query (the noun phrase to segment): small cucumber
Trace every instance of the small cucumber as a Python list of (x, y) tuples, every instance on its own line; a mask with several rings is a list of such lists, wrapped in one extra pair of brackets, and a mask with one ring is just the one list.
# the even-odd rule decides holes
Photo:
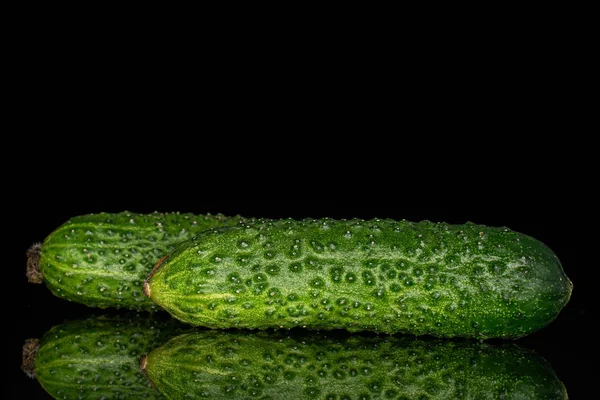
[(175, 244), (209, 228), (237, 224), (242, 218), (238, 216), (228, 217), (221, 214), (198, 215), (174, 213), (157, 213), (143, 214), (128, 212), (115, 213), (101, 213), (84, 215), (73, 217), (46, 237), (43, 243), (32, 246), (28, 252), (27, 273), (30, 282), (37, 283), (44, 282), (53, 294), (62, 298), (89, 306), (105, 308), (109, 307), (126, 308), (140, 310), (153, 310), (157, 307), (142, 294), (142, 282), (159, 259), (173, 250)]
[(28, 339), (24, 345), (22, 369), (31, 377), (35, 377), (47, 393), (56, 399), (164, 399), (149, 383), (139, 369), (139, 358), (144, 354), (165, 343), (169, 338), (185, 331), (185, 326), (169, 317), (161, 318), (157, 313), (143, 315), (130, 313), (116, 316), (104, 315), (66, 322), (53, 327), (40, 339)]
[(540, 241), (512, 230), (469, 223), (458, 225), (425, 221), (418, 223), (385, 219), (359, 220), (306, 219), (301, 221), (289, 220), (256, 220), (233, 227), (211, 229), (180, 245), (162, 264), (158, 264), (144, 283), (144, 293), (175, 317), (192, 325), (216, 328), (283, 328), (303, 327), (321, 329), (369, 330), (390, 333), (428, 334), (440, 337), (517, 338), (537, 330), (552, 322), (570, 298), (572, 285), (555, 254)]
[(490, 344), (486, 342), (436, 339), (426, 340), (405, 337), (381, 337), (356, 334), (352, 336), (311, 332), (256, 332), (208, 330), (182, 334), (170, 340), (141, 359), (140, 365), (153, 384), (166, 398), (175, 400), (203, 398), (218, 399), (334, 399), (338, 400), (397, 399), (567, 399), (566, 390), (550, 365), (540, 356), (513, 343)]

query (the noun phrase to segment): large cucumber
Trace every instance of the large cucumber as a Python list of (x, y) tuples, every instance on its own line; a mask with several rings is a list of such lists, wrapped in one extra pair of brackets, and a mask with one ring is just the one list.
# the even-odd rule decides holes
[(110, 307), (151, 310), (156, 308), (154, 304), (142, 294), (142, 282), (159, 259), (173, 250), (175, 244), (209, 228), (236, 224), (242, 219), (238, 216), (228, 217), (221, 214), (211, 215), (200, 215), (173, 213), (157, 213), (143, 214), (128, 212), (119, 213), (101, 213), (84, 215), (73, 217), (46, 237), (43, 243), (32, 246), (28, 252), (27, 273), (30, 282), (37, 283), (45, 282), (53, 294), (62, 298), (90, 306), (105, 308)]
[(567, 399), (566, 390), (548, 363), (538, 355), (513, 343), (491, 345), (487, 342), (432, 339), (424, 340), (407, 337), (332, 336), (322, 333), (295, 334), (264, 331), (251, 334), (241, 331), (208, 330), (179, 335), (143, 357), (140, 363), (146, 375), (167, 399), (259, 399), (263, 400), (314, 399), (332, 400), (411, 399)]
[(124, 315), (104, 315), (66, 322), (53, 327), (40, 339), (28, 339), (24, 347), (23, 370), (36, 379), (54, 399), (163, 399), (161, 395), (152, 388), (139, 369), (139, 358), (144, 354), (163, 344), (170, 338), (184, 331), (186, 326), (169, 317), (158, 314), (136, 314), (131, 313)]
[(541, 328), (553, 321), (570, 297), (572, 286), (555, 254), (539, 240), (506, 228), (488, 227), (471, 223), (456, 225), (443, 223), (379, 220), (288, 219), (275, 221), (257, 220), (233, 227), (211, 229), (184, 243), (153, 271), (144, 283), (144, 293), (177, 318), (194, 325), (215, 328), (239, 328), (302, 327), (328, 329), (369, 330), (392, 333), (428, 334), (441, 337), (518, 338)]

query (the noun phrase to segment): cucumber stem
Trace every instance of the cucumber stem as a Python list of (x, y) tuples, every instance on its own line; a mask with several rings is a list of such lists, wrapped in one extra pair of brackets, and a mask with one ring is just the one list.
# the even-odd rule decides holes
[(155, 265), (153, 269), (143, 283), (143, 291), (146, 296), (149, 297), (151, 296), (151, 292), (150, 288), (149, 281), (152, 277), (160, 268), (163, 263), (163, 262), (170, 256), (166, 255), (161, 258), (158, 261)]
[(22, 370), (26, 373), (28, 377), (33, 378), (35, 377), (35, 358), (39, 349), (40, 341), (39, 339), (34, 338), (32, 339), (26, 339), (24, 346), (23, 344), (22, 365)]
[(151, 293), (149, 283), (147, 279), (143, 281), (143, 294), (144, 292), (145, 296), (150, 297), (151, 295)]
[(40, 260), (42, 247), (42, 243), (35, 243), (26, 251), (27, 259), (26, 270), (26, 274), (27, 278), (30, 283), (39, 284), (43, 283), (43, 276), (40, 269)]
[(141, 371), (146, 378), (150, 383), (152, 387), (156, 389), (156, 385), (154, 383), (147, 374), (146, 368), (147, 366), (147, 355), (143, 355), (140, 359), (139, 363), (139, 367)]

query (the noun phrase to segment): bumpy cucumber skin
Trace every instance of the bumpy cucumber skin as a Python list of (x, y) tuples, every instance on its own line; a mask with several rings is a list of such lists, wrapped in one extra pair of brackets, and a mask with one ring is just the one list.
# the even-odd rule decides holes
[(215, 328), (292, 328), (296, 326), (323, 329), (369, 330), (390, 333), (426, 334), (441, 337), (518, 338), (540, 329), (552, 322), (570, 298), (572, 286), (555, 254), (539, 240), (506, 228), (489, 227), (471, 223), (456, 225), (443, 223), (384, 220), (357, 220), (308, 219), (299, 221), (291, 220), (258, 220), (234, 227), (212, 229), (181, 245), (154, 273), (146, 283), (147, 292), (153, 300), (177, 318), (193, 325)]
[(407, 337), (370, 337), (362, 335), (342, 337), (313, 332), (290, 337), (288, 333), (262, 331), (251, 335), (246, 332), (209, 330), (179, 335), (150, 353), (143, 362), (146, 375), (166, 398), (175, 400), (203, 398), (220, 399), (353, 399), (556, 399), (567, 399), (566, 390), (548, 363), (536, 353), (511, 343), (491, 345), (486, 342), (433, 339), (424, 340)]
[(221, 214), (194, 215), (187, 213), (157, 213), (143, 214), (128, 212), (120, 213), (99, 213), (73, 217), (50, 234), (43, 242), (40, 260), (40, 269), (46, 284), (53, 294), (62, 298), (89, 306), (104, 308), (110, 307), (140, 310), (156, 310), (156, 305), (142, 294), (142, 283), (159, 259), (173, 250), (176, 244), (212, 227), (238, 224), (242, 217), (227, 217)]
[(159, 318), (157, 314), (129, 314), (118, 316), (95, 316), (81, 320), (69, 321), (51, 328), (42, 338), (35, 360), (35, 376), (41, 385), (54, 399), (165, 399), (149, 383), (139, 368), (139, 357), (163, 344), (172, 337), (185, 331), (186, 326), (171, 318)]

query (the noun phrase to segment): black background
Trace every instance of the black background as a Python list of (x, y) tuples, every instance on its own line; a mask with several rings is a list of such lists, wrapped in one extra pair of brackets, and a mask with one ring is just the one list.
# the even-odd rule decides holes
[[(19, 368), (21, 346), (26, 338), (39, 337), (54, 324), (89, 314), (90, 308), (55, 298), (44, 286), (28, 284), (25, 277), (25, 252), (32, 243), (39, 241), (72, 216), (86, 213), (130, 211), (137, 212), (172, 211), (265, 217), (400, 218), (417, 221), (424, 219), (454, 223), (473, 222), (495, 226), (506, 226), (540, 239), (556, 252), (574, 285), (572, 299), (551, 326), (518, 341), (522, 345), (537, 351), (551, 363), (573, 399), (586, 398), (586, 387), (592, 378), (586, 363), (591, 357), (590, 277), (579, 252), (582, 233), (579, 225), (582, 208), (579, 195), (567, 169), (553, 167), (543, 153), (527, 166), (521, 162), (529, 149), (493, 152), (493, 146), (450, 150), (436, 145), (437, 153), (423, 149), (425, 143), (410, 144), (424, 150), (412, 151), (387, 138), (375, 142), (360, 138), (365, 148), (344, 149), (342, 135), (340, 146), (317, 145), (307, 136), (283, 133), (270, 137), (246, 136), (255, 146), (240, 145), (233, 136), (219, 143), (209, 143), (210, 132), (201, 129), (197, 137), (173, 136), (166, 131), (142, 143), (135, 139), (92, 137), (85, 133), (86, 143), (79, 143), (77, 138), (31, 142), (35, 149), (23, 147), (29, 157), (27, 173), (7, 171), (11, 181), (6, 199), (11, 205), (7, 212), (5, 253), (8, 257), (5, 268), (9, 273), (4, 280), (4, 307), (10, 318), (3, 324), (12, 339), (6, 347), (8, 369), (16, 374), (10, 383), (12, 398), (48, 399), (37, 382), (26, 377)], [(272, 149), (267, 146), (274, 141), (283, 141)], [(309, 145), (294, 148), (299, 141)], [(52, 143), (57, 147), (51, 151), (46, 146)], [(228, 140), (239, 144), (228, 147)], [(423, 143), (430, 139), (421, 135)]]
[[(114, 54), (98, 66), (94, 52), (78, 64), (68, 65), (73, 48), (61, 52), (53, 44), (40, 46), (52, 50), (39, 56), (41, 64), (23, 65), (23, 77), (4, 111), (11, 123), (3, 138), (1, 169), (3, 275), (3, 330), (8, 333), (4, 355), (10, 373), (8, 398), (48, 399), (43, 389), (20, 370), (22, 344), (26, 338), (42, 336), (53, 325), (89, 314), (89, 308), (56, 298), (42, 285), (30, 285), (25, 278), (26, 250), (74, 215), (101, 212), (192, 212), (274, 218), (330, 217), (335, 218), (388, 218), (506, 226), (539, 239), (556, 252), (574, 286), (572, 298), (558, 318), (546, 328), (519, 340), (519, 344), (537, 351), (551, 363), (572, 399), (587, 399), (593, 371), (588, 365), (596, 344), (592, 327), (594, 277), (583, 255), (594, 235), (587, 232), (598, 212), (587, 206), (592, 196), (586, 192), (598, 185), (587, 150), (594, 147), (580, 134), (586, 130), (578, 123), (590, 108), (574, 106), (576, 74), (559, 80), (565, 70), (543, 63), (536, 69), (493, 70), (481, 65), (462, 74), (444, 67), (442, 77), (434, 65), (412, 64), (412, 72), (382, 71), (380, 63), (368, 74), (339, 70), (285, 73), (269, 69), (267, 75), (239, 75), (239, 69), (213, 63), (211, 72), (200, 73), (184, 59), (162, 71), (153, 52), (117, 64)], [(76, 60), (86, 47), (80, 46)]]
[[(594, 377), (589, 363), (596, 345), (592, 323), (597, 306), (595, 273), (583, 256), (593, 252), (595, 209), (588, 206), (597, 182), (586, 120), (597, 112), (588, 101), (590, 76), (585, 24), (571, 29), (562, 13), (548, 18), (538, 7), (534, 13), (515, 13), (495, 26), (484, 13), (474, 20), (482, 27), (458, 23), (440, 32), (408, 28), (405, 35), (389, 34), (380, 22), (370, 38), (358, 22), (324, 39), (270, 43), (279, 33), (265, 32), (265, 38), (211, 29), (199, 35), (195, 25), (177, 23), (172, 32), (163, 27), (166, 19), (144, 18), (137, 12), (123, 17), (123, 27), (108, 17), (95, 25), (91, 15), (27, 10), (11, 32), (7, 50), (0, 163), (2, 182), (2, 308), (6, 366), (10, 373), (7, 398), (48, 398), (35, 380), (27, 379), (19, 368), (23, 339), (40, 336), (54, 324), (89, 313), (85, 307), (53, 297), (45, 287), (28, 284), (24, 274), (27, 248), (73, 216), (84, 213), (173, 211), (269, 217), (398, 218), (507, 226), (541, 240), (556, 252), (574, 285), (572, 299), (551, 326), (518, 341), (549, 359), (572, 399), (586, 399)], [(464, 38), (451, 35), (464, 26)], [(134, 20), (149, 26), (135, 27)]]

